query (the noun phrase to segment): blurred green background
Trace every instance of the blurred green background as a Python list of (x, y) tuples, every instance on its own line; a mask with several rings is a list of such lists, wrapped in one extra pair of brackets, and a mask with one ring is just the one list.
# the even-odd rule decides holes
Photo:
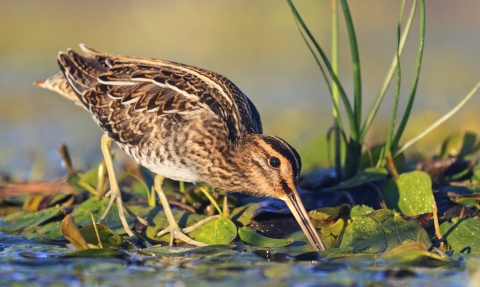
[[(287, 4), (282, 0), (126, 1), (83, 1), (22, 0), (0, 2), (0, 170), (19, 173), (28, 176), (32, 166), (48, 167), (42, 175), (54, 177), (61, 173), (60, 160), (56, 150), (61, 143), (66, 143), (71, 149), (77, 166), (85, 167), (101, 159), (99, 144), (101, 132), (85, 111), (52, 92), (35, 88), (31, 82), (51, 76), (58, 71), (56, 53), (69, 47), (79, 50), (77, 45), (82, 42), (102, 51), (117, 54), (158, 58), (185, 63), (212, 70), (229, 78), (246, 93), (256, 105), (262, 116), (265, 133), (277, 135), (285, 139), (298, 149), (307, 169), (320, 165), (327, 165), (325, 135), (332, 122), (329, 94), (319, 71), (299, 33)], [(415, 107), (403, 140), (408, 140), (454, 106), (474, 85), (480, 78), (480, 31), (480, 1), (460, 1), (436, 0), (427, 2), (427, 28), (424, 60)], [(400, 1), (349, 1), (360, 46), (365, 107), (373, 102), (395, 50), (397, 15)], [(480, 100), (478, 94), (454, 117), (412, 148), (410, 152), (430, 156), (439, 142), (447, 135), (464, 130), (480, 132), (478, 111)], [(298, 0), (294, 3), (320, 43), (329, 53), (330, 43), (330, 1)], [(403, 59), (403, 92), (402, 109), (410, 86), (417, 43), (416, 38), (418, 27), (415, 25)], [(368, 140), (370, 145), (386, 139), (385, 126), (389, 119), (393, 93), (391, 88)], [(344, 34), (341, 40), (341, 75), (348, 93), (352, 92), (349, 47)]]

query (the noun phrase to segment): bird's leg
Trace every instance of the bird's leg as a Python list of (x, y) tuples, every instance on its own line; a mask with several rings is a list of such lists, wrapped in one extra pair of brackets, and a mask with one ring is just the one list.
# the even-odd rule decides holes
[[(130, 214), (130, 213), (122, 201), (119, 186), (115, 176), (111, 154), (110, 152), (112, 141), (107, 135), (103, 135), (101, 141), (101, 148), (104, 158), (110, 184), (110, 192), (108, 193), (110, 196), (110, 201), (104, 213), (98, 221), (99, 224), (105, 219), (112, 207), (113, 203), (117, 203), (119, 217), (126, 232), (130, 237), (135, 236), (129, 226), (125, 216), (125, 210)], [(149, 224), (145, 220), (135, 216), (134, 217), (145, 225)]]
[(155, 178), (155, 189), (159, 197), (168, 221), (168, 227), (156, 234), (156, 237), (159, 237), (170, 232), (170, 246), (172, 246), (175, 239), (180, 239), (189, 244), (197, 246), (206, 246), (207, 244), (193, 240), (184, 233), (191, 232), (200, 226), (204, 224), (209, 221), (216, 219), (219, 216), (210, 217), (198, 222), (194, 225), (189, 227), (182, 230), (178, 224), (175, 220), (167, 199), (163, 191), (162, 186), (164, 179), (164, 177), (158, 174)]

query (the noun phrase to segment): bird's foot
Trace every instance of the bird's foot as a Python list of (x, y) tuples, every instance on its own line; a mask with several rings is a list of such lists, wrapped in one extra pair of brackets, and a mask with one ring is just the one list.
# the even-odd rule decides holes
[(162, 205), (164, 209), (168, 222), (168, 227), (161, 231), (156, 234), (156, 238), (162, 236), (170, 232), (170, 246), (173, 246), (174, 239), (179, 239), (191, 245), (200, 246), (206, 246), (207, 244), (193, 240), (185, 234), (195, 230), (202, 225), (212, 220), (216, 219), (221, 215), (212, 216), (198, 222), (194, 225), (187, 228), (181, 229), (175, 219), (171, 210), (167, 199), (163, 191), (162, 186), (164, 177), (158, 174), (155, 178), (155, 189), (160, 199)]

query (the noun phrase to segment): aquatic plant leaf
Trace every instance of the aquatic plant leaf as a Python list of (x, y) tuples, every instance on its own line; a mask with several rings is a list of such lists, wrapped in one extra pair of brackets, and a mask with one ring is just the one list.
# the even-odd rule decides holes
[(445, 222), (440, 225), (440, 230), (443, 236), (446, 240), (455, 254), (461, 253), (474, 254), (480, 254), (480, 241), (479, 237), (480, 233), (480, 220), (472, 218), (457, 218), (452, 219), (452, 222)]
[(364, 205), (356, 205), (352, 207), (350, 214), (350, 216), (359, 216), (372, 214), (374, 211), (374, 209), (368, 206)]
[(345, 213), (350, 214), (350, 206), (346, 204), (336, 207), (325, 207), (312, 210), (308, 212), (309, 217), (311, 218), (315, 226), (317, 221), (329, 221), (334, 220), (340, 217)]
[(69, 214), (62, 220), (61, 227), (61, 232), (64, 237), (72, 244), (75, 250), (84, 250), (89, 249), (87, 242), (85, 240), (80, 233), (76, 224), (71, 214)]
[(39, 225), (55, 216), (59, 215), (62, 208), (61, 206), (55, 206), (36, 212), (32, 212), (20, 211), (10, 214), (6, 217), (0, 218), (0, 231), (6, 232), (10, 232), (19, 231), (25, 229), (33, 228)]
[(407, 265), (424, 265), (423, 263), (427, 260), (432, 260), (437, 261), (429, 263), (434, 266), (444, 265), (446, 264), (448, 265), (451, 260), (448, 258), (443, 258), (436, 254), (427, 251), (427, 247), (423, 243), (419, 242), (407, 242), (388, 251), (379, 257), (385, 260), (394, 262), (398, 264)]
[(197, 254), (205, 255), (226, 254), (238, 254), (238, 252), (233, 245), (207, 245), (209, 246), (195, 247), (188, 247), (166, 246), (154, 246), (147, 248), (141, 250), (140, 253), (150, 255), (160, 256), (177, 257), (183, 257), (188, 255)]
[[(155, 236), (158, 232), (168, 227), (168, 221), (166, 217), (165, 213), (161, 207), (151, 208), (147, 216), (147, 220), (149, 224), (146, 230), (146, 234), (147, 238), (159, 241), (163, 241), (170, 242), (170, 234), (166, 234), (160, 238)], [(181, 228), (184, 228), (194, 224), (203, 219), (207, 217), (207, 216), (192, 213), (187, 211), (183, 211), (176, 209), (172, 209), (173, 216)], [(193, 236), (195, 231), (188, 235)]]
[(211, 221), (210, 221), (199, 227), (196, 231), (195, 240), (211, 245), (212, 244), (228, 244), (236, 238), (237, 234), (237, 228), (235, 224), (229, 219), (225, 217), (220, 217), (216, 219)]
[(262, 247), (266, 247), (273, 248), (287, 246), (295, 241), (292, 239), (277, 239), (271, 238), (261, 235), (254, 230), (247, 227), (241, 227), (238, 231), (239, 238), (244, 242), (253, 246)]
[(253, 203), (249, 203), (238, 207), (232, 210), (229, 217), (233, 222), (245, 225), (247, 225), (251, 222), (253, 218), (263, 213), (271, 213), (290, 214), (291, 212), (288, 208), (284, 202), (274, 199), (269, 198), (265, 199), (262, 199), (258, 202)]
[(384, 232), (387, 242), (388, 248), (390, 249), (402, 245), (406, 241), (410, 241), (419, 242), (427, 246), (431, 245), (430, 239), (426, 231), (413, 219), (391, 210), (382, 209), (384, 210), (378, 210), (371, 214), (371, 217), (377, 222)]
[(93, 258), (116, 258), (126, 260), (129, 258), (129, 255), (121, 251), (114, 249), (85, 249), (87, 250), (82, 250), (70, 253), (63, 256), (61, 257), (72, 257)]
[(66, 241), (65, 237), (61, 234), (61, 222), (59, 221), (55, 221), (57, 222), (52, 222), (41, 226), (35, 229), (36, 232), (40, 237), (48, 240), (59, 241)]
[(470, 132), (465, 132), (465, 133), (453, 135), (449, 137), (443, 142), (441, 146), (438, 150), (436, 156), (438, 158), (459, 157), (463, 157), (476, 152), (479, 148), (480, 144), (477, 140), (477, 134)]
[[(84, 226), (92, 223), (92, 219), (89, 212), (91, 212), (97, 221), (103, 214), (111, 198), (105, 198), (100, 199), (96, 197), (92, 197), (85, 201), (72, 212), (72, 214), (75, 218), (76, 221), (79, 226)], [(110, 228), (115, 232), (119, 234), (125, 233), (125, 231), (118, 215), (118, 207), (114, 203), (109, 213), (105, 219), (102, 223)], [(135, 220), (130, 216), (126, 213), (126, 218), (129, 225), (131, 228), (134, 224)]]
[[(103, 248), (111, 248), (115, 249), (122, 248), (126, 248), (128, 244), (123, 238), (114, 232), (106, 226), (102, 224), (96, 224), (96, 228), (97, 228), (101, 243)], [(97, 234), (93, 225), (94, 224), (90, 224), (83, 227), (80, 231), (81, 236), (84, 238), (87, 243), (96, 246), (100, 246), (98, 240)]]
[(480, 205), (479, 205), (477, 200), (470, 198), (461, 198), (457, 200), (454, 202), (460, 205), (468, 207), (472, 207), (474, 206), (478, 208), (480, 208)]
[(362, 170), (355, 176), (354, 177), (342, 182), (338, 185), (333, 188), (334, 189), (343, 189), (356, 187), (367, 183), (381, 180), (385, 179), (388, 175), (388, 171), (384, 168), (367, 168), (364, 170)]
[(362, 216), (352, 216), (345, 229), (342, 240), (339, 247), (353, 247), (353, 252), (375, 253), (379, 253), (384, 251), (388, 245), (387, 244), (387, 240), (384, 231), (376, 221), (371, 216), (360, 215)]
[(354, 248), (352, 247), (343, 247), (341, 248), (328, 248), (324, 251), (320, 253), (321, 257), (328, 258), (338, 258), (343, 257), (347, 255), (350, 255), (354, 253)]
[(382, 186), (381, 190), (388, 208), (398, 211), (408, 216), (412, 216), (431, 212), (432, 206), (435, 202), (432, 191), (432, 185), (430, 176), (426, 173), (422, 171), (414, 171), (402, 174), (396, 179), (390, 179)]

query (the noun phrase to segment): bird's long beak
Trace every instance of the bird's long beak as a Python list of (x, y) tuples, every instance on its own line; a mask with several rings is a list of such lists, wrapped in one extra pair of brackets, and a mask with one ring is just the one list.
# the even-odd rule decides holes
[(309, 217), (307, 211), (306, 211), (302, 202), (296, 190), (292, 190), (294, 191), (289, 195), (288, 195), (283, 199), (289, 208), (303, 231), (311, 244), (318, 253), (325, 250), (324, 244), (320, 238), (318, 233), (312, 222)]

